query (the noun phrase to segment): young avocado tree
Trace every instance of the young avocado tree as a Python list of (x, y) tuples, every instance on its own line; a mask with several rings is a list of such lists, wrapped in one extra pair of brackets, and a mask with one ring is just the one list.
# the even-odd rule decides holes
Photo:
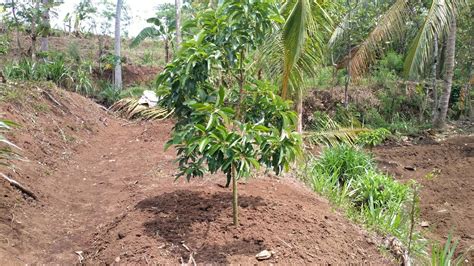
[(233, 223), (238, 226), (238, 180), (251, 175), (252, 171), (261, 167), (272, 169), (278, 174), (287, 169), (301, 154), (301, 137), (295, 132), (297, 119), (295, 113), (291, 109), (291, 102), (284, 100), (277, 95), (278, 88), (270, 83), (252, 78), (256, 68), (252, 65), (257, 48), (263, 44), (267, 35), (272, 33), (282, 21), (274, 1), (228, 0), (221, 4), (217, 9), (200, 11), (192, 22), (189, 30), (195, 31), (195, 37), (186, 40), (172, 63), (167, 66), (157, 80), (159, 87), (165, 91), (164, 103), (169, 108), (174, 108), (178, 119), (172, 137), (167, 146), (175, 145), (178, 153), (179, 171), (178, 177), (183, 176), (189, 180), (194, 177), (203, 176), (205, 172), (215, 173), (221, 171), (227, 176), (227, 187), (232, 181), (233, 201)]

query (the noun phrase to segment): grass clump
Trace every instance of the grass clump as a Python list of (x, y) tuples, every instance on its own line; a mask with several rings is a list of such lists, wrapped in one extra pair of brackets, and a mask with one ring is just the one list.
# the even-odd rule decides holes
[(390, 176), (378, 171), (372, 156), (355, 146), (342, 144), (324, 149), (320, 157), (311, 161), (306, 180), (316, 192), (326, 197), (334, 204), (343, 209), (350, 218), (362, 223), (369, 228), (385, 235), (392, 235), (396, 237), (406, 245), (410, 242), (410, 238), (414, 239), (413, 251), (421, 252), (422, 248), (418, 240), (422, 238), (417, 232), (410, 234), (412, 230), (411, 225), (416, 211), (408, 211), (415, 201), (412, 196), (413, 192), (409, 185), (397, 182)]

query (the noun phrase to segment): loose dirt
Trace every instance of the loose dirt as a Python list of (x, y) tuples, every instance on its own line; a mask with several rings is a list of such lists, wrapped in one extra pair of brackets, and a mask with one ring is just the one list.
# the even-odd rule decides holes
[(425, 235), (430, 239), (444, 243), (451, 231), (454, 237), (461, 241), (457, 252), (465, 252), (471, 248), (467, 255), (469, 262), (474, 262), (474, 136), (456, 136), (440, 142), (430, 141), (424, 144), (397, 146), (382, 146), (374, 150), (381, 168), (393, 174), (402, 181), (415, 180), (421, 185), (420, 196), (421, 220), (428, 223), (428, 227), (422, 229)]
[(78, 95), (53, 88), (24, 87), (33, 91), (28, 98), (14, 103), (1, 103), (1, 112), (23, 125), (10, 137), (23, 149), (20, 153), (30, 161), (16, 162), (17, 168), (8, 174), (34, 191), (40, 200), (36, 201), (23, 196), (4, 182), (0, 181), (0, 264), (70, 264), (82, 262), (89, 263), (151, 263), (174, 264), (188, 261), (191, 253), (197, 263), (258, 263), (254, 255), (265, 249), (274, 252), (270, 263), (354, 263), (391, 264), (390, 260), (383, 257), (368, 234), (331, 209), (329, 204), (292, 178), (276, 178), (272, 176), (259, 176), (240, 183), (240, 212), (241, 226), (231, 226), (231, 191), (218, 185), (225, 183), (225, 178), (218, 175), (193, 180), (189, 183), (181, 180), (173, 182), (176, 171), (175, 152), (171, 149), (165, 152), (162, 147), (169, 136), (173, 122), (134, 123), (117, 119), (92, 102)]

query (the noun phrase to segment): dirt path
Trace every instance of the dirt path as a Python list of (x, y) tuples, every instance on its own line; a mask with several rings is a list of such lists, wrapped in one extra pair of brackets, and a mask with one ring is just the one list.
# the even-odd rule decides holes
[[(38, 251), (32, 254), (32, 258), (46, 258), (43, 262), (47, 263), (70, 262), (77, 261), (77, 255), (73, 252), (87, 250), (87, 241), (91, 234), (100, 228), (104, 223), (125, 210), (127, 203), (138, 185), (146, 174), (151, 171), (156, 162), (166, 160), (168, 155), (160, 151), (146, 131), (150, 125), (125, 127), (113, 120), (105, 130), (101, 132), (85, 146), (80, 148), (68, 162), (59, 166), (57, 171), (50, 178), (46, 179), (44, 185), (54, 192), (48, 200), (52, 204), (46, 207), (45, 214), (38, 222), (53, 230), (51, 234), (51, 241), (44, 250)], [(170, 153), (168, 161), (173, 159)], [(159, 126), (169, 127), (169, 124)], [(167, 134), (167, 129), (162, 135)]]

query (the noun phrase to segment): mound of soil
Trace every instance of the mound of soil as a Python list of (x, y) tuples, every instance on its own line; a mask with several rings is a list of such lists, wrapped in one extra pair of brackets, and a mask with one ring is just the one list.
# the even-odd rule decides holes
[(322, 263), (367, 262), (381, 264), (390, 262), (377, 254), (375, 245), (363, 234), (361, 230), (330, 210), (327, 203), (318, 199), (310, 192), (289, 180), (282, 180), (263, 178), (240, 184), (240, 215), (241, 225), (237, 227), (231, 225), (231, 192), (218, 186), (215, 182), (209, 180), (177, 185), (164, 189), (165, 193), (153, 191), (142, 196), (138, 203), (95, 236), (93, 248), (88, 250), (92, 262), (110, 263), (112, 258), (119, 258), (127, 263), (178, 263), (182, 260), (187, 262), (192, 252), (197, 263), (233, 264), (237, 263), (250, 264), (256, 263), (255, 255), (263, 250), (269, 250), (275, 253), (267, 263)]
[[(326, 112), (332, 115), (337, 111), (337, 108), (342, 106), (344, 102), (344, 87), (336, 87), (328, 89), (317, 89), (311, 90), (304, 100), (304, 111), (303, 116), (304, 124), (311, 124), (314, 119), (313, 114), (317, 111)], [(349, 95), (349, 102), (354, 104), (359, 110), (366, 110), (370, 108), (376, 108), (381, 104), (376, 96), (376, 92), (374, 88), (359, 86), (361, 87), (353, 87), (350, 88)]]
[[(178, 263), (182, 259), (187, 262), (192, 252), (197, 263), (258, 263), (254, 255), (266, 248), (275, 253), (268, 262), (301, 263), (326, 263), (365, 262), (384, 264), (392, 262), (380, 254), (377, 247), (366, 233), (332, 210), (327, 202), (315, 195), (293, 179), (266, 177), (255, 178), (240, 184), (241, 227), (231, 226), (231, 191), (217, 185), (226, 179), (221, 176), (210, 176), (187, 183), (183, 181), (173, 182), (176, 170), (175, 150), (162, 151), (173, 125), (171, 121), (147, 123), (131, 123), (110, 116), (93, 102), (73, 93), (26, 83), (33, 92), (27, 100), (16, 103), (1, 103), (1, 109), (9, 118), (21, 123), (23, 127), (10, 136), (23, 149), (22, 154), (30, 160), (16, 163), (18, 168), (8, 174), (34, 191), (38, 197), (38, 201), (25, 197), (4, 182), (0, 181), (0, 264), (18, 264), (129, 263)], [(42, 112), (34, 111), (37, 104), (42, 104)]]
[[(127, 87), (135, 85), (145, 85), (150, 83), (155, 80), (157, 76), (162, 69), (158, 67), (148, 66), (144, 66), (128, 64), (125, 64), (122, 66), (123, 84)], [(109, 69), (101, 73), (97, 70), (95, 70), (95, 74), (98, 79), (103, 80), (107, 80), (111, 82), (113, 81), (114, 69)]]
[(422, 221), (427, 222), (428, 226), (422, 230), (428, 238), (444, 242), (451, 231), (454, 237), (461, 241), (457, 252), (464, 252), (471, 247), (471, 251), (466, 255), (471, 264), (474, 260), (474, 211), (474, 136), (458, 136), (450, 138), (439, 143), (435, 142), (417, 145), (401, 146), (396, 147), (390, 146), (379, 147), (374, 150), (381, 168), (393, 174), (399, 179), (405, 181), (412, 179), (421, 184), (420, 198), (421, 216)]

